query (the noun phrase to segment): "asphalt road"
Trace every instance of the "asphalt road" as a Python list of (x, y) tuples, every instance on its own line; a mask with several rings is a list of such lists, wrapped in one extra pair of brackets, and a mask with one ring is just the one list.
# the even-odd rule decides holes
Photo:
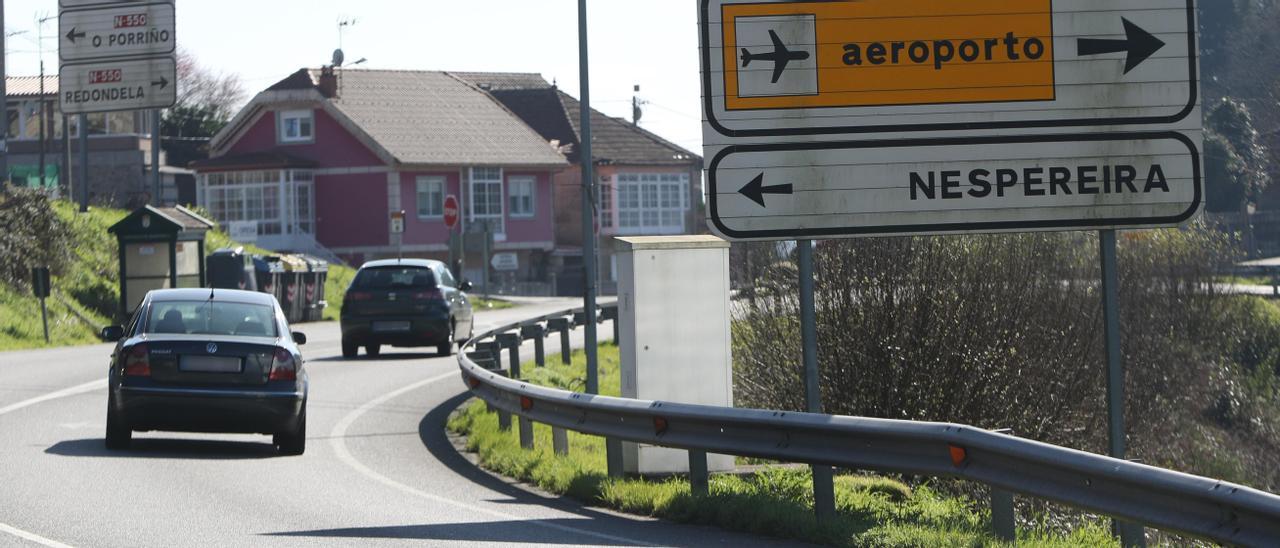
[[(398, 349), (385, 349), (380, 359), (341, 360), (336, 323), (300, 325), (311, 341), (304, 349), (311, 380), (307, 452), (301, 457), (277, 457), (267, 436), (196, 435), (139, 432), (130, 451), (109, 453), (103, 446), (109, 345), (0, 354), (0, 546), (143, 546), (444, 545), (475, 544), (736, 546), (773, 544), (767, 540), (700, 527), (623, 516), (532, 493), (477, 469), (453, 449), (443, 430), (448, 414), (467, 397), (454, 359)], [(513, 321), (573, 306), (572, 301), (548, 301), (503, 311), (479, 312), (477, 328)], [(558, 336), (548, 339), (548, 354), (558, 352)]]

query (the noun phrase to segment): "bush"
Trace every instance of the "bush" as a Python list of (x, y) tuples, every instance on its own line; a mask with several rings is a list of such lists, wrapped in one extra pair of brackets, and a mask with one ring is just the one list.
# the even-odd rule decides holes
[(35, 191), (18, 188), (9, 188), (0, 193), (0, 282), (16, 288), (30, 289), (31, 268), (37, 266), (48, 266), (57, 274), (66, 264), (70, 238), (66, 227), (58, 218), (47, 195)]
[[(867, 239), (820, 242), (816, 255), (819, 360), (825, 412), (834, 414), (965, 423), (990, 429), (1009, 428), (1020, 436), (1099, 453), (1107, 448), (1106, 380), (1097, 237), (1086, 233), (1031, 234)], [(1275, 421), (1265, 420), (1275, 407), (1276, 344), (1280, 341), (1280, 315), (1269, 302), (1218, 294), (1213, 283), (1219, 268), (1235, 259), (1234, 241), (1220, 233), (1198, 229), (1122, 232), (1119, 251), (1122, 341), (1126, 371), (1126, 417), (1131, 457), (1192, 472), (1234, 470), (1228, 479), (1274, 490), (1280, 483), (1280, 462), (1276, 461)], [(796, 279), (792, 270), (775, 265), (754, 281), (771, 295), (740, 301), (735, 308), (734, 344), (736, 405), (788, 410), (804, 409)]]

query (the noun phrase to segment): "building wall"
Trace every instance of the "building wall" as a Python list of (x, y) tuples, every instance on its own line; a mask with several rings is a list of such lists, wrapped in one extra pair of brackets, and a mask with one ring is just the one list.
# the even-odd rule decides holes
[(317, 162), (323, 168), (383, 166), (384, 162), (366, 146), (348, 132), (331, 116), (321, 109), (315, 109), (314, 142), (297, 144), (293, 143), (286, 144), (278, 142), (275, 111), (265, 112), (225, 154), (232, 155), (278, 149), (291, 155)]
[[(545, 172), (516, 171), (512, 170), (503, 174), (508, 183), (503, 186), (508, 198), (506, 241), (500, 242), (495, 246), (497, 249), (510, 248), (520, 244), (543, 243), (554, 245), (555, 231), (553, 213), (555, 204), (550, 182), (550, 174)], [(510, 215), (509, 206), (510, 187), (509, 182), (511, 177), (531, 176), (536, 179), (535, 214), (532, 218), (515, 218)]]
[(461, 196), (459, 188), (460, 171), (456, 169), (451, 170), (427, 171), (416, 171), (401, 174), (400, 181), (401, 208), (406, 212), (406, 224), (404, 238), (404, 245), (448, 245), (449, 232), (442, 218), (422, 218), (417, 215), (418, 209), (416, 183), (418, 176), (440, 176), (445, 178), (445, 195)]

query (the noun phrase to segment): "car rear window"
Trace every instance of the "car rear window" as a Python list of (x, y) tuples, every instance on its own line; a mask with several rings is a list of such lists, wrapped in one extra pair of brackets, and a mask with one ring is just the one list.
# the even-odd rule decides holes
[(368, 268), (360, 270), (352, 284), (352, 289), (369, 290), (375, 290), (435, 288), (437, 285), (435, 277), (430, 268), (416, 267), (386, 267)]
[(242, 303), (210, 301), (164, 301), (152, 303), (144, 331), (149, 334), (178, 334), (277, 337), (278, 333), (274, 319), (274, 309), (270, 306)]

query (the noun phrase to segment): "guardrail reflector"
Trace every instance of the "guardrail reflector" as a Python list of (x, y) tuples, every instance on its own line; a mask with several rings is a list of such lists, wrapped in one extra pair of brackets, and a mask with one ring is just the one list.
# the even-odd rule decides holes
[(532, 399), (527, 396), (521, 396), (520, 403), (522, 410), (528, 411), (532, 408), (534, 403)]
[(653, 422), (656, 435), (661, 435), (665, 433), (668, 429), (669, 425), (667, 419), (660, 417), (654, 417)]
[(471, 389), (477, 389), (481, 385), (481, 381), (477, 377), (469, 376), (467, 382)]
[(967, 452), (965, 448), (954, 445), (948, 445), (952, 462), (957, 467), (963, 466), (967, 460)]

